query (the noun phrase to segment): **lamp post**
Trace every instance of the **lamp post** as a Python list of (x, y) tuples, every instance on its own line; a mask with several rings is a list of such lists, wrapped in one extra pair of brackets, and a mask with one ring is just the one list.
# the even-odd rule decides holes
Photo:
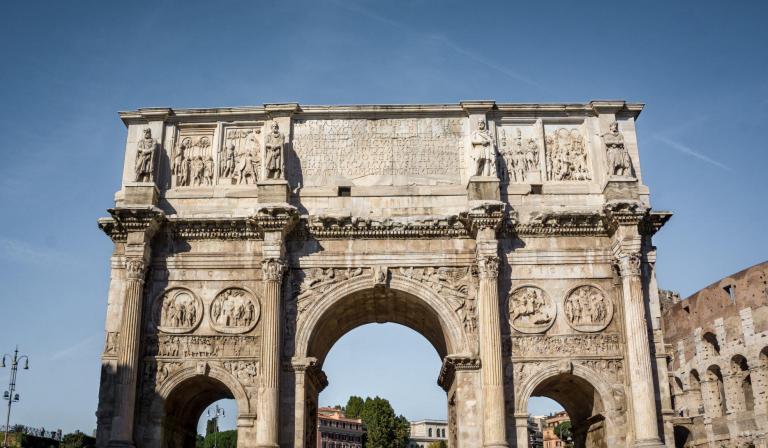
[(224, 409), (221, 408), (217, 405), (215, 405), (215, 408), (208, 408), (207, 413), (209, 419), (213, 420), (214, 444), (213, 448), (217, 448), (218, 421), (219, 417), (225, 417)]
[(27, 355), (19, 356), (18, 345), (14, 351), (13, 356), (4, 353), (0, 367), (6, 367), (6, 357), (11, 358), (11, 372), (8, 391), (7, 389), (4, 393), (3, 398), (8, 401), (5, 431), (4, 437), (3, 448), (8, 448), (8, 436), (12, 404), (19, 401), (19, 394), (15, 393), (16, 377), (19, 363), (22, 359), (25, 361), (23, 369), (28, 371), (29, 367), (29, 360)]

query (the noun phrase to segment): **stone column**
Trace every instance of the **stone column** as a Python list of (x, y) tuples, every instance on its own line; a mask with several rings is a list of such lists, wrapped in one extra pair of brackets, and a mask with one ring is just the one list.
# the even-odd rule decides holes
[(123, 228), (127, 230), (125, 248), (125, 272), (120, 330), (118, 340), (117, 379), (115, 412), (112, 422), (109, 447), (133, 447), (134, 420), (138, 387), (138, 375), (141, 359), (141, 345), (145, 276), (150, 254), (150, 240), (157, 229), (162, 213), (152, 207), (138, 209), (134, 208), (109, 210), (114, 220)]
[(280, 385), (281, 359), (281, 300), (283, 276), (286, 270), (284, 238), (296, 222), (296, 208), (286, 204), (272, 204), (263, 206), (251, 220), (265, 234), (262, 249), (262, 280), (263, 284), (262, 309), (262, 339), (259, 407), (261, 411), (258, 416), (257, 425), (257, 447), (279, 448)]
[(528, 414), (515, 414), (516, 436), (516, 442), (517, 448), (529, 448), (528, 431)]
[(258, 433), (258, 447), (278, 447), (279, 421), (279, 408), (280, 343), (280, 304), (282, 279), (285, 269), (284, 261), (270, 257), (262, 262), (263, 282), (264, 288), (262, 310), (262, 326), (263, 330), (262, 339), (261, 365), (262, 373), (261, 378), (262, 386), (259, 398), (263, 407), (259, 420), (263, 422)]
[(635, 432), (635, 447), (658, 447), (663, 446), (659, 437), (657, 412), (651, 363), (650, 343), (643, 297), (640, 254), (636, 252), (619, 254), (617, 262), (622, 282), (625, 319), (625, 338), (627, 346), (627, 357), (633, 407), (632, 413)]
[(483, 447), (507, 447), (506, 434), (505, 409), (502, 358), (500, 312), (498, 289), (498, 281), (499, 263), (497, 243), (493, 229), (483, 229), (478, 236), (477, 260), (479, 273), (478, 310), (479, 316), (480, 354), (482, 364), (483, 412)]

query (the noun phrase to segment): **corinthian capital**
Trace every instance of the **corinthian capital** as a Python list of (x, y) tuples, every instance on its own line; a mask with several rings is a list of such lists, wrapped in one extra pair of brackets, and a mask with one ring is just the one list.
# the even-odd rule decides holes
[(262, 261), (263, 279), (269, 281), (281, 281), (283, 274), (285, 270), (285, 265), (283, 261), (279, 259), (274, 258), (270, 258)]
[(143, 280), (146, 269), (146, 264), (144, 259), (136, 257), (131, 257), (126, 260), (126, 273), (127, 279), (139, 280)]
[(498, 278), (499, 268), (499, 258), (495, 256), (483, 256), (478, 259), (478, 271), (481, 278), (485, 278), (494, 279)]
[(640, 253), (634, 252), (620, 255), (617, 258), (616, 263), (619, 273), (622, 277), (637, 276), (641, 275), (641, 258)]

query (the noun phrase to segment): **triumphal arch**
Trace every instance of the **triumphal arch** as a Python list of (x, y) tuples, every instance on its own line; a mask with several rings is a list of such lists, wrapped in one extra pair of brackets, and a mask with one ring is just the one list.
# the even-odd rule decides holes
[(237, 404), (238, 447), (315, 447), (317, 395), (328, 383), (322, 363), (335, 342), (352, 328), (372, 322), (393, 322), (408, 326), (428, 339), (444, 362), (435, 377), (446, 393), (450, 447), (527, 447), (528, 441), (527, 401), (533, 396), (549, 396), (563, 405), (573, 420), (575, 444), (580, 447), (661, 446), (672, 441), (667, 374), (651, 238), (671, 214), (652, 211), (640, 168), (635, 122), (643, 106), (622, 101), (595, 101), (584, 104), (498, 104), (492, 101), (468, 101), (457, 104), (320, 106), (269, 104), (258, 107), (203, 109), (149, 108), (119, 114), (128, 128), (121, 187), (100, 227), (114, 242), (98, 412), (98, 445), (113, 447), (192, 447), (198, 419), (206, 406), (220, 398), (233, 398)]

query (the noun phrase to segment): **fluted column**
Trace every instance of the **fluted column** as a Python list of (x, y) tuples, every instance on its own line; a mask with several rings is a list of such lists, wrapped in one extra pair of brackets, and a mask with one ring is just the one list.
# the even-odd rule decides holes
[(262, 344), (261, 365), (262, 371), (260, 400), (262, 404), (262, 415), (258, 417), (262, 423), (257, 438), (259, 447), (278, 447), (279, 427), (279, 406), (280, 402), (279, 391), (280, 369), (280, 303), (282, 279), (285, 271), (285, 266), (282, 260), (273, 258), (262, 261), (263, 285)]
[(635, 431), (635, 446), (639, 447), (656, 446), (662, 446), (659, 436), (658, 421), (651, 364), (650, 344), (643, 295), (641, 276), (641, 259), (639, 253), (623, 253), (618, 258), (618, 266), (622, 281), (625, 319), (625, 338), (627, 346), (627, 359), (630, 376), (633, 409), (632, 413)]
[(480, 343), (480, 354), (482, 365), (483, 414), (484, 418), (483, 430), (484, 436), (483, 447), (507, 447), (506, 434), (504, 390), (503, 378), (501, 336), (500, 313), (498, 290), (499, 259), (497, 254), (496, 239), (482, 243), (478, 242), (478, 251), (479, 288), (478, 295), (479, 329)]
[(116, 410), (112, 428), (110, 447), (120, 447), (133, 446), (133, 434), (137, 384), (140, 356), (141, 321), (143, 304), (143, 291), (145, 279), (146, 263), (143, 257), (131, 257), (126, 260), (126, 275), (123, 302), (121, 327), (118, 346), (118, 377)]

